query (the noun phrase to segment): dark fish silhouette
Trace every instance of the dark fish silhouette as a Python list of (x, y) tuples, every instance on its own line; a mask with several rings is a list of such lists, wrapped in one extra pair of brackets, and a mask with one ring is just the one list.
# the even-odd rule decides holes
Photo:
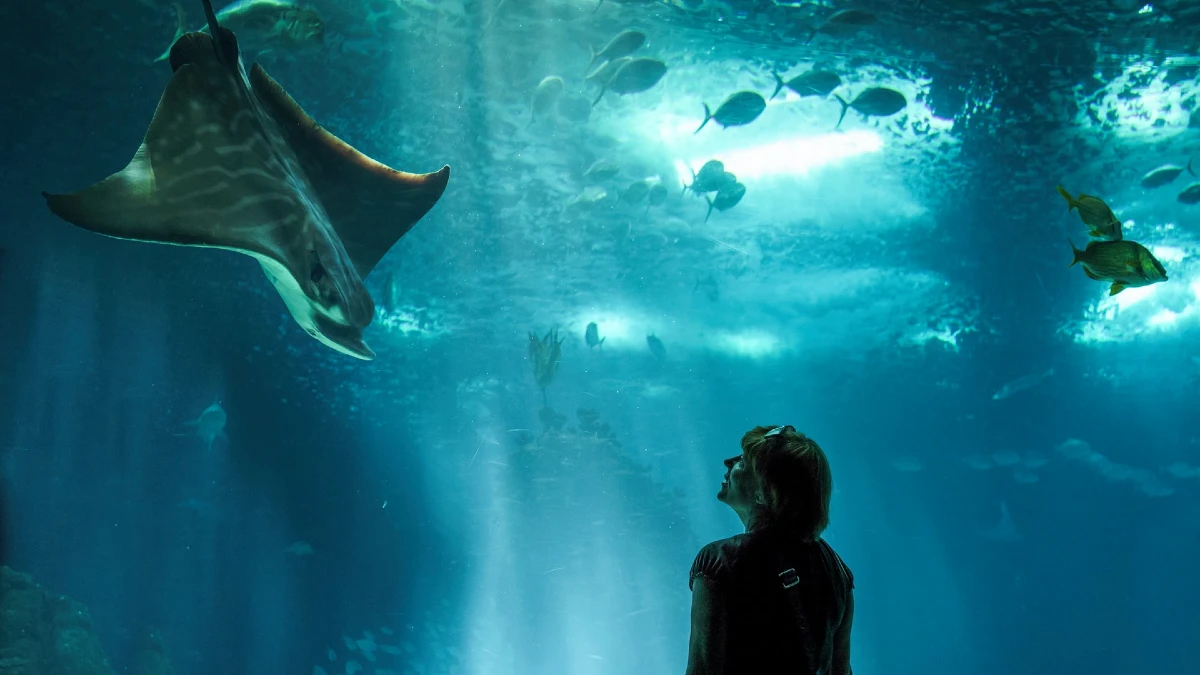
[(598, 346), (602, 348), (602, 345), (606, 339), (598, 337), (598, 325), (594, 322), (592, 322), (587, 325), (585, 332), (585, 342), (589, 348), (598, 347)]
[(218, 25), (209, 0), (203, 1), (212, 35), (191, 32), (178, 39), (169, 54), (173, 72), (143, 142), (126, 168), (91, 187), (71, 194), (44, 194), (51, 211), (76, 226), (109, 236), (140, 241), (233, 250), (257, 258), (297, 323), (316, 339), (341, 352), (366, 360), (375, 355), (361, 337), (375, 310), (363, 280), (395, 242), (435, 205), (447, 185), (449, 166), (430, 174), (401, 173), (369, 158), (321, 127), (257, 63), (246, 76), (234, 34)]
[(842, 108), (836, 128), (840, 127), (848, 109), (852, 108), (866, 116), (886, 117), (897, 113), (907, 107), (907, 99), (901, 94), (891, 89), (880, 87), (873, 87), (863, 91), (852, 101), (848, 103), (839, 96), (835, 96)]
[(731, 209), (739, 203), (745, 194), (746, 189), (743, 184), (735, 182), (720, 189), (717, 193), (715, 198), (711, 198), (705, 197), (709, 204), (709, 208), (705, 219), (705, 223), (709, 218), (713, 210), (724, 211)]
[(646, 337), (647, 344), (650, 350), (655, 357), (660, 360), (664, 359), (666, 355), (665, 347), (660, 339), (651, 334)]
[(809, 70), (785, 82), (777, 73), (772, 73), (777, 87), (770, 98), (774, 99), (785, 86), (802, 97), (809, 96), (818, 96), (823, 97), (827, 96), (841, 84), (841, 79), (837, 74), (829, 71)]
[(694, 133), (699, 133), (707, 124), (710, 120), (714, 120), (723, 127), (739, 126), (751, 123), (765, 110), (766, 102), (757, 92), (747, 91), (741, 91), (732, 95), (721, 104), (716, 112), (712, 112), (707, 104), (704, 104), (705, 116), (704, 120)]

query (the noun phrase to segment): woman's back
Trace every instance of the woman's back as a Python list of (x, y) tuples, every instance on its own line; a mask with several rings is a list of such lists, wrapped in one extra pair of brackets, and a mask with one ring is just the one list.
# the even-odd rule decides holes
[(757, 529), (715, 542), (701, 549), (692, 566), (690, 585), (699, 577), (708, 580), (720, 596), (724, 617), (724, 673), (730, 675), (828, 675), (848, 672), (848, 656), (843, 667), (834, 659), (839, 630), (846, 623), (845, 638), (848, 642), (848, 622), (852, 606), (853, 574), (825, 540), (805, 541), (799, 536), (774, 529)]

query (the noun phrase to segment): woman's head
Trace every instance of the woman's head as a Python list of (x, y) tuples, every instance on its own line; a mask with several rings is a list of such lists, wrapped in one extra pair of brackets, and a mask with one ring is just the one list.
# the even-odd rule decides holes
[(757, 520), (786, 525), (813, 539), (819, 537), (828, 524), (832, 485), (831, 474), (827, 458), (816, 442), (789, 426), (780, 427), (758, 426), (747, 432), (741, 440), (742, 454), (724, 461), (729, 471), (718, 495), (748, 523), (751, 515)]

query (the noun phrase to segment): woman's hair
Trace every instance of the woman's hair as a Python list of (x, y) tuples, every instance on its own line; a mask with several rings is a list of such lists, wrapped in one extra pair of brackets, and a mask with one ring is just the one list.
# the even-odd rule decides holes
[(815, 441), (790, 427), (785, 427), (780, 433), (764, 438), (764, 434), (777, 427), (757, 426), (743, 436), (741, 444), (750, 469), (760, 482), (765, 503), (766, 518), (769, 523), (787, 526), (807, 539), (816, 540), (828, 526), (832, 486), (831, 470), (825, 453)]

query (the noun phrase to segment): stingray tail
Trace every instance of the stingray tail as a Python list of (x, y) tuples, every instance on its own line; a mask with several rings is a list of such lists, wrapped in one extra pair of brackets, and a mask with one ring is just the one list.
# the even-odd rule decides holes
[(227, 66), (232, 68), (237, 64), (238, 56), (238, 48), (236, 40), (232, 32), (221, 28), (218, 22), (210, 0), (203, 0), (207, 23), (213, 36), (214, 46), (218, 60)]
[(604, 0), (598, 0), (597, 4), (592, 13), (594, 15), (604, 3)]
[(712, 200), (705, 194), (705, 198), (708, 203), (708, 211), (705, 218), (704, 222), (707, 223), (712, 212), (714, 208), (714, 204)]
[(834, 96), (842, 107), (838, 122), (834, 129), (839, 128), (851, 104), (848, 103), (838, 95)]
[(705, 118), (701, 125), (697, 129), (693, 134), (698, 134), (706, 125), (712, 117), (711, 110), (707, 104), (703, 104), (705, 112)]
[(776, 82), (776, 87), (769, 100), (773, 100), (778, 94), (784, 86), (786, 84), (784, 82), (778, 74), (772, 71), (772, 75)]
[(592, 105), (593, 109), (597, 105), (602, 98), (605, 93), (607, 89), (607, 84), (601, 90), (599, 94), (593, 102)]

